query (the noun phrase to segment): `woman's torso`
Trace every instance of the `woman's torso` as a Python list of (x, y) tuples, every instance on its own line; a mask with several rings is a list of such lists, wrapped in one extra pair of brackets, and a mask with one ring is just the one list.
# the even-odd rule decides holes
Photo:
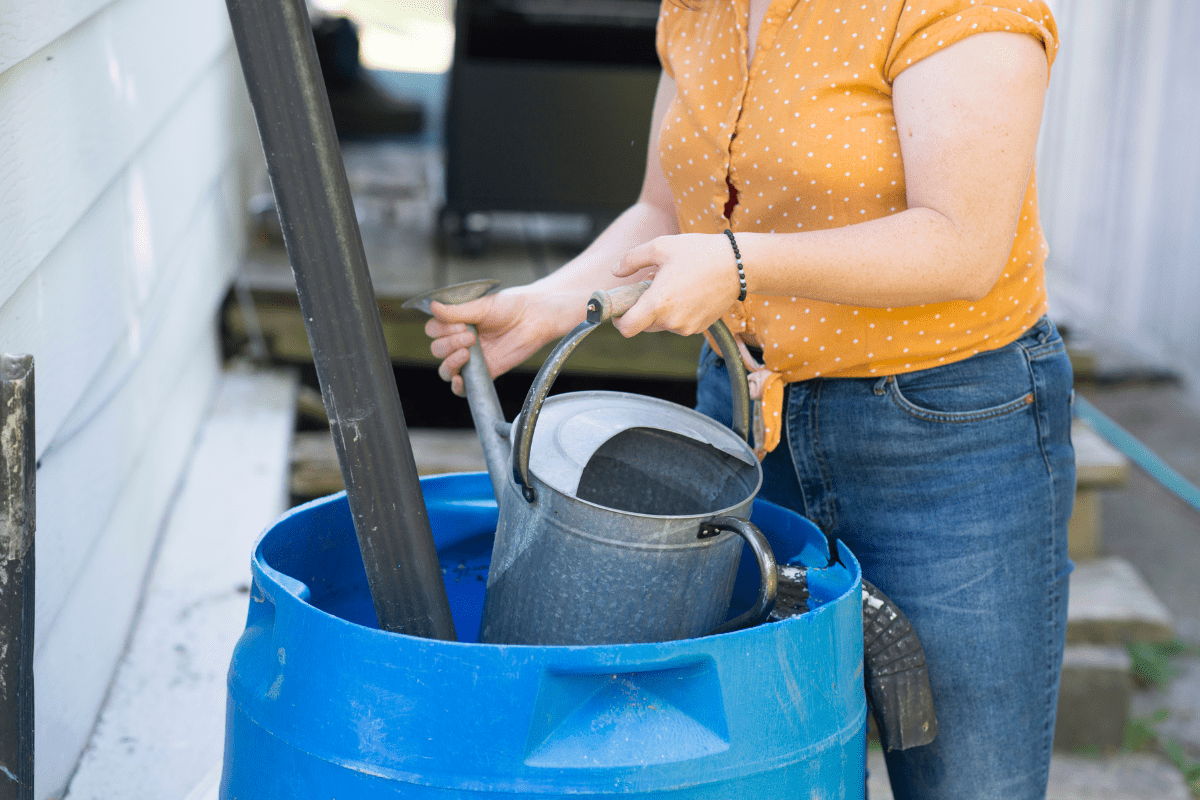
[[(675, 198), (682, 231), (716, 233), (722, 230), (792, 233), (841, 227), (905, 210), (905, 180), (891, 102), (891, 82), (906, 66), (976, 31), (1015, 30), (1041, 37), (1052, 55), (1055, 45), (1053, 19), (1040, 1), (981, 6), (969, 0), (851, 3), (826, 0), (703, 0), (697, 9), (681, 8), (666, 0), (659, 23), (659, 51), (666, 70), (676, 81), (677, 93), (660, 134), (660, 161)], [(884, 309), (832, 304), (796, 297), (750, 296), (725, 318), (733, 330), (762, 345), (767, 366), (790, 382), (820, 376), (860, 377), (914, 371), (965, 358), (1014, 340), (1046, 311), (1043, 268), (1046, 250), (1037, 218), (1035, 182), (1031, 176), (1009, 263), (994, 289), (980, 301)], [(726, 220), (727, 180), (737, 190), (737, 203)]]

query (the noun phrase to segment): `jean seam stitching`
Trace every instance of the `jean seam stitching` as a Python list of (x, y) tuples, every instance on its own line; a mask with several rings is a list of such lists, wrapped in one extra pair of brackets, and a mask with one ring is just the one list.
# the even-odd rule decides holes
[(1040, 343), (1036, 346), (1028, 347), (1019, 344), (1019, 339), (1017, 344), (1023, 349), (1034, 359), (1038, 359), (1050, 356), (1056, 355), (1060, 352), (1065, 351), (1065, 344), (1060, 340), (1045, 344)]
[[(804, 506), (803, 513), (806, 519), (811, 519), (810, 499), (805, 489), (804, 481), (801, 472), (801, 465), (803, 461), (797, 454), (797, 437), (793, 435), (793, 422), (797, 415), (792, 412), (791, 404), (801, 401), (793, 399), (792, 387), (788, 385), (787, 396), (787, 429), (789, 453), (791, 457), (792, 469), (796, 482), (797, 490)], [(799, 437), (807, 442), (808, 436)]]
[[(1039, 432), (1039, 444), (1046, 459), (1049, 484), (1050, 511), (1052, 523), (1047, 526), (1046, 540), (1043, 549), (1049, 563), (1050, 601), (1055, 616), (1053, 625), (1047, 627), (1045, 647), (1045, 667), (1047, 681), (1044, 685), (1055, 686), (1055, 660), (1053, 654), (1057, 646), (1057, 633), (1059, 626), (1059, 599), (1061, 591), (1053, 554), (1057, 552), (1055, 539), (1058, 526), (1058, 512), (1059, 498), (1053, 469), (1049, 461)], [(1043, 731), (1043, 763), (1048, 765), (1053, 747), (1053, 721), (1056, 716), (1056, 699), (1047, 692), (1043, 709), (1045, 723)], [(1035, 408), (1041, 409), (1046, 399), (1043, 392), (1035, 396)], [(1039, 428), (1041, 421), (1039, 412)]]
[[(710, 347), (708, 354), (702, 353), (698, 363), (696, 379), (698, 383), (704, 379), (715, 364), (715, 360), (712, 356), (716, 354)], [(701, 347), (707, 347), (707, 341)]]
[(1037, 430), (1037, 438), (1040, 452), (1048, 475), (1053, 479), (1054, 471), (1050, 457), (1046, 448), (1046, 439), (1048, 432), (1045, 428), (1045, 421), (1042, 417), (1046, 410), (1044, 406), (1045, 400), (1044, 391), (1039, 391), (1038, 377), (1035, 373), (1033, 360), (1028, 349), (1022, 345), (1021, 349), (1025, 353), (1029, 376), (1032, 387), (1034, 417)]
[(948, 423), (950, 424), (981, 421), (1010, 414), (1030, 405), (1029, 393), (999, 406), (972, 412), (940, 412), (924, 409), (905, 398), (896, 381), (891, 381), (887, 388), (889, 396), (899, 408), (914, 417), (926, 421)]
[[(1057, 613), (1059, 591), (1056, 573), (1053, 563), (1057, 525), (1058, 495), (1053, 467), (1046, 449), (1046, 437), (1048, 433), (1044, 418), (1046, 397), (1044, 391), (1040, 391), (1038, 376), (1035, 372), (1033, 348), (1017, 343), (1025, 355), (1034, 397), (1033, 410), (1038, 444), (1048, 480), (1050, 523), (1046, 525), (1042, 551), (1047, 562), (1042, 565), (1049, 579), (1048, 599), (1056, 617), (1053, 625), (1047, 626), (1043, 652), (1045, 660), (1043, 665), (1048, 681), (1043, 685), (1054, 686), (1054, 660), (1053, 653), (1056, 647)], [(1046, 691), (1042, 707), (1043, 723), (1041, 747), (1044, 755), (1043, 761), (1048, 764), (1049, 755), (1052, 751), (1053, 731), (1051, 723), (1055, 709), (1051, 703), (1050, 690)]]
[(824, 385), (824, 380), (817, 380), (815, 386), (811, 414), (811, 424), (814, 453), (817, 463), (825, 495), (824, 504), (827, 509), (828, 523), (828, 530), (832, 530), (836, 525), (837, 516), (832, 483), (825, 460), (820, 442), (819, 421), (819, 408), (821, 392)]

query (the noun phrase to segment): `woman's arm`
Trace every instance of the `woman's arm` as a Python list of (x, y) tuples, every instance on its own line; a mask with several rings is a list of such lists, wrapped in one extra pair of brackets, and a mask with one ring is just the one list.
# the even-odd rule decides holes
[(664, 73), (661, 77), (654, 104), (643, 187), (637, 202), (623, 213), (578, 256), (544, 279), (455, 307), (433, 303), (434, 318), (426, 324), (426, 333), (434, 338), (430, 351), (443, 361), (438, 371), (443, 379), (451, 382), (454, 393), (462, 395), (463, 387), (458, 373), (466, 362), (474, 337), (466, 331), (465, 323), (476, 324), (486, 360), (493, 375), (502, 374), (523, 361), (544, 344), (563, 335), (583, 320), (587, 301), (593, 290), (610, 288), (642, 279), (641, 270), (633, 270), (621, 278), (616, 276), (613, 268), (629, 250), (652, 240), (679, 233), (675, 205), (658, 159), (659, 133), (666, 112), (675, 96), (675, 81)]
[[(996, 284), (1006, 263), (1033, 164), (1048, 74), (1046, 54), (1035, 38), (1019, 34), (985, 33), (969, 37), (903, 71), (893, 83), (893, 103), (904, 165), (908, 209), (886, 217), (833, 230), (788, 234), (737, 233), (750, 293), (766, 295), (799, 295), (817, 300), (872, 307), (895, 307), (981, 298)], [(628, 253), (617, 271), (618, 277), (655, 270), (655, 284), (617, 324), (626, 336), (645, 330), (670, 330), (687, 335), (705, 329), (737, 300), (738, 282), (732, 251), (724, 235), (691, 234), (655, 240)]]

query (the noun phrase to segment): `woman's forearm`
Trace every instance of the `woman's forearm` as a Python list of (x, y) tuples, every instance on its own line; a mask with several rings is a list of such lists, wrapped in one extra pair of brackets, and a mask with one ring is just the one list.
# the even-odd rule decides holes
[(989, 241), (974, 228), (962, 228), (944, 214), (928, 208), (914, 208), (890, 216), (837, 229), (791, 234), (738, 233), (750, 293), (774, 296), (792, 295), (802, 286), (804, 296), (821, 301), (869, 307), (901, 307), (961, 300), (976, 300), (986, 295), (1000, 276), (1010, 249), (1017, 215), (1009, 228)]
[(677, 221), (673, 210), (667, 211), (652, 203), (639, 201), (620, 215), (579, 255), (548, 276), (530, 285), (528, 289), (539, 293), (559, 306), (561, 314), (565, 315), (564, 324), (575, 325), (584, 318), (587, 300), (593, 292), (599, 289), (607, 289), (644, 279), (651, 270), (625, 277), (614, 277), (613, 268), (629, 250), (658, 237), (678, 233)]
[(631, 282), (630, 277), (618, 278), (613, 276), (612, 271), (617, 262), (631, 249), (661, 236), (679, 233), (674, 210), (666, 210), (649, 202), (639, 201), (621, 214), (578, 256), (538, 283), (553, 291), (584, 285), (590, 287), (589, 292), (595, 289), (605, 289)]
[(619, 278), (613, 275), (613, 268), (629, 250), (656, 238), (679, 233), (674, 212), (666, 212), (654, 203), (639, 201), (622, 213), (580, 254), (549, 275), (530, 284), (506, 290), (505, 294), (516, 293), (534, 298), (542, 323), (536, 327), (541, 344), (564, 335), (585, 319), (588, 298), (598, 289), (607, 289), (644, 279), (652, 270), (644, 270), (632, 276)]

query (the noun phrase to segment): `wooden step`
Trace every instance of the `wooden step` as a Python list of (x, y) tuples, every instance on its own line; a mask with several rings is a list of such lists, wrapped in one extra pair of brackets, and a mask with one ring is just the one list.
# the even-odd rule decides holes
[[(295, 498), (315, 498), (341, 491), (344, 487), (333, 440), (328, 430), (297, 432), (293, 437), (291, 454), (290, 493)], [(482, 450), (474, 430), (443, 429), (410, 429), (409, 434), (419, 474), (423, 475), (444, 473), (481, 471), (486, 469)]]
[[(626, 340), (611, 324), (599, 327), (580, 344), (564, 367), (563, 374), (606, 375), (684, 380), (694, 380), (702, 341), (700, 336), (683, 337), (667, 332), (644, 333)], [(307, 364), (312, 362), (311, 351), (295, 292), (256, 290), (250, 293), (253, 311), (263, 335), (269, 356), (276, 362)], [(424, 331), (427, 315), (400, 307), (407, 297), (380, 296), (377, 300), (389, 356), (395, 365), (436, 367), (439, 362), (430, 352), (430, 340)], [(250, 340), (245, 313), (252, 313), (238, 303), (229, 301), (222, 312), (227, 349), (237, 350)], [(536, 372), (556, 342), (541, 349), (517, 367), (517, 371)]]
[(1088, 489), (1109, 489), (1120, 488), (1126, 484), (1130, 470), (1130, 460), (1099, 435), (1091, 425), (1080, 419), (1073, 420), (1071, 433), (1076, 455), (1077, 487)]

